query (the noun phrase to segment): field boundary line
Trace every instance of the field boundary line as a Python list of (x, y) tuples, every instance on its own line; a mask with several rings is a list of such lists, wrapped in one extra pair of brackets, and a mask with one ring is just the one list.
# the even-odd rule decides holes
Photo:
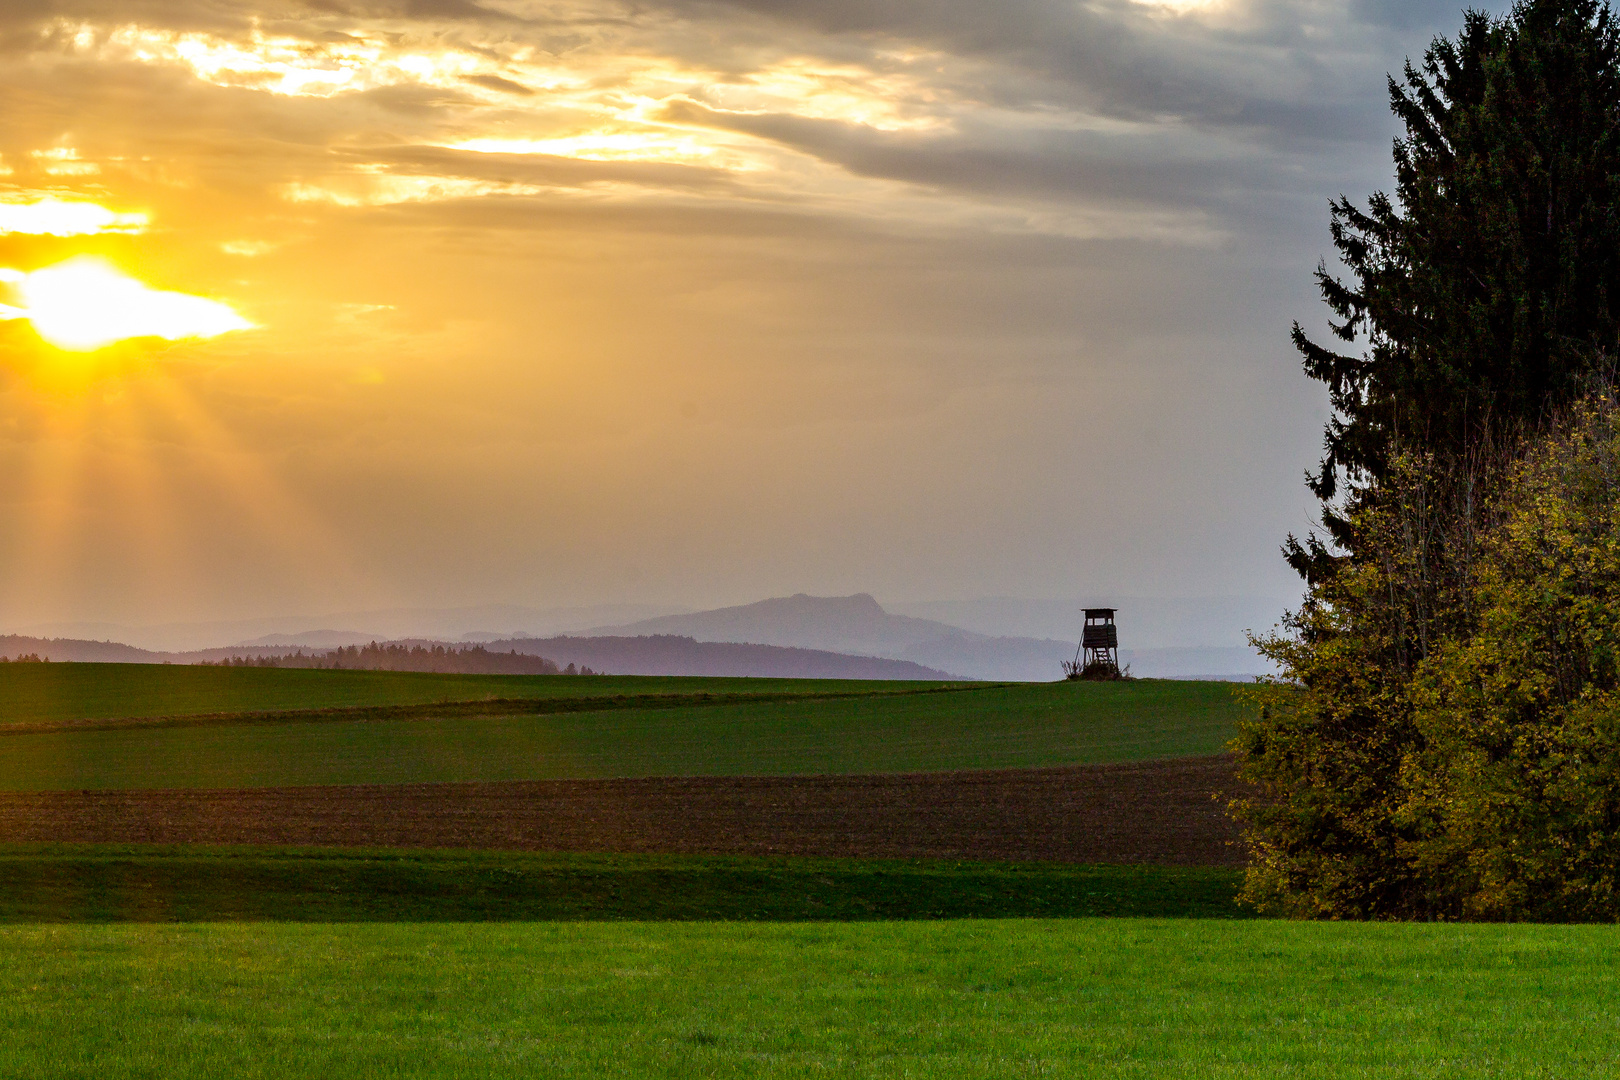
[(542, 698), (495, 698), (379, 706), (335, 706), (307, 709), (241, 711), (162, 716), (71, 719), (0, 725), (0, 737), (83, 731), (267, 724), (446, 719), (474, 717), (531, 716), (644, 709), (673, 709), (716, 706), (888, 698), (965, 693), (1007, 687), (1008, 683), (974, 683), (893, 690), (794, 692), (659, 694)]

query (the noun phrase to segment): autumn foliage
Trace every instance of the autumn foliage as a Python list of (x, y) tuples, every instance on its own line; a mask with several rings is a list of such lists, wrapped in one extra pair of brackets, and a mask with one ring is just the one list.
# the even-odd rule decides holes
[(1615, 919), (1620, 911), (1620, 409), (1608, 393), (1592, 397), (1504, 461), (1460, 465), (1407, 455), (1393, 466), (1381, 502), (1363, 506), (1349, 519), (1361, 557), (1315, 589), (1284, 632), (1256, 642), (1289, 673), (1255, 690), (1260, 710), (1241, 727), (1242, 770), (1256, 792), (1238, 804), (1254, 857), (1246, 885), (1249, 899), (1274, 912), (1317, 917)]
[(1303, 917), (1612, 920), (1620, 916), (1620, 420), (1615, 390), (1620, 341), (1620, 23), (1599, 0), (1522, 0), (1503, 19), (1470, 12), (1456, 40), (1441, 39), (1389, 89), (1407, 135), (1395, 145), (1396, 196), (1373, 195), (1364, 211), (1341, 199), (1332, 205), (1332, 236), (1352, 280), (1317, 274), (1339, 342), (1365, 344), (1359, 356), (1321, 347), (1295, 327), (1307, 373), (1325, 384), (1333, 408), (1321, 471), (1309, 481), (1323, 503), (1324, 536), (1289, 537), (1284, 553), (1308, 583), (1305, 601), (1280, 630), (1255, 643), (1284, 673), (1253, 691), (1258, 707), (1234, 745), (1250, 793), (1234, 804), (1253, 856), (1244, 895), (1267, 911)]

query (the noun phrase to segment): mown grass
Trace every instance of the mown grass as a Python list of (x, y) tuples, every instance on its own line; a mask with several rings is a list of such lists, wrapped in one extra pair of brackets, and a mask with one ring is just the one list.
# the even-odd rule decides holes
[[(327, 716), (319, 722), (221, 723), (190, 727), (66, 731), (0, 736), (0, 790), (220, 787), (543, 779), (623, 776), (850, 774), (1117, 762), (1217, 753), (1232, 736), (1242, 707), (1230, 684), (1145, 680), (1128, 683), (995, 684), (957, 692), (894, 695), (894, 682), (879, 696), (772, 701), (503, 717), (475, 716), (409, 720), (349, 720)], [(393, 694), (389, 677), (414, 685), (416, 677), (392, 673), (273, 672), (279, 675), (385, 675), (375, 684)], [(653, 680), (670, 692), (688, 692), (712, 680)], [(590, 679), (556, 680), (578, 686)]]
[(885, 919), (1116, 916), (1243, 917), (1234, 900), (1241, 872), (1224, 868), (1026, 864), (957, 861), (752, 858), (681, 855), (587, 855), (496, 852), (86, 845), (62, 846), (0, 846), (0, 922), (363, 921), (657, 920), (832, 921)]
[(49, 1077), (638, 1077), (848, 1077), (1457, 1078), (1598, 1077), (1620, 1068), (1620, 977), (1613, 962), (1620, 931), (1594, 926), (1317, 924), (1178, 920), (1022, 920), (790, 924), (654, 923), (225, 924), (0, 926), (0, 1075), (21, 1080)]

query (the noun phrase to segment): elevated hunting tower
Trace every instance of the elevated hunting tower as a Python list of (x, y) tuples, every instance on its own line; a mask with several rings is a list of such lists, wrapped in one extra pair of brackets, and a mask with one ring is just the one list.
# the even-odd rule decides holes
[(1119, 676), (1117, 628), (1114, 619), (1117, 608), (1086, 608), (1082, 638), (1075, 662), (1071, 667), (1072, 677), (1110, 678)]

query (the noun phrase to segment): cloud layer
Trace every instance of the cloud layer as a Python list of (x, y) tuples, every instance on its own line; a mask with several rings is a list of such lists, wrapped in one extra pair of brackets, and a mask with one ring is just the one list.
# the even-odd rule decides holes
[[(160, 288), (215, 297), (263, 328), (251, 335), (119, 356), (67, 398), (40, 379), (35, 345), (8, 323), (0, 498), (20, 524), (0, 544), (28, 573), (0, 583), (3, 619), (218, 617), (399, 602), (732, 602), (779, 591), (874, 592), (891, 600), (1020, 595), (1287, 593), (1274, 542), (1304, 522), (1299, 473), (1313, 461), (1322, 402), (1293, 372), (1286, 322), (1316, 318), (1307, 273), (1325, 248), (1325, 200), (1385, 186), (1391, 136), (1383, 77), (1461, 18), (1451, 4), (1310, 0), (1006, 0), (667, 0), (663, 2), (85, 3), (0, 5), (0, 264), (26, 272), (91, 253)], [(20, 207), (98, 206), (96, 228), (33, 229)]]

